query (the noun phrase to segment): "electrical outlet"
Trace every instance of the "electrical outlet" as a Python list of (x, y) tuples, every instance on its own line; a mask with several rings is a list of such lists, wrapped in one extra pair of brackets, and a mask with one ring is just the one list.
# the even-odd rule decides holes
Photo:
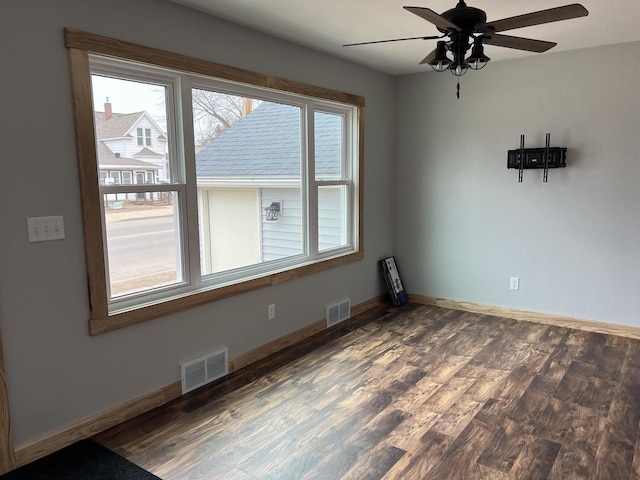
[(275, 319), (275, 304), (269, 304), (268, 307), (268, 320), (272, 320)]
[(518, 291), (519, 289), (519, 285), (520, 281), (519, 277), (511, 277), (510, 280), (510, 289), (513, 290)]

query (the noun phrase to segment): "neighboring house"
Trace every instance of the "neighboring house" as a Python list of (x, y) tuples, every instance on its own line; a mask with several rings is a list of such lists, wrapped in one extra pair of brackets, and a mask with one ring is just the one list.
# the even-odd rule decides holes
[[(196, 154), (196, 165), (201, 232), (202, 264), (206, 274), (296, 255), (303, 253), (301, 167), (302, 144), (299, 108), (270, 102), (264, 102)], [(342, 128), (341, 117), (334, 115), (320, 115), (315, 121), (316, 149), (316, 177), (339, 175), (341, 170), (342, 148)], [(345, 192), (339, 187), (323, 189), (320, 200), (319, 223), (321, 250), (346, 244), (346, 230), (344, 214)], [(280, 210), (277, 221), (267, 221), (264, 210), (274, 202), (279, 203)]]
[(167, 138), (165, 133), (146, 111), (124, 114), (112, 112), (112, 107), (107, 98), (104, 112), (95, 112), (95, 120), (100, 184), (121, 184), (126, 185), (163, 183), (168, 177), (168, 170), (166, 154), (167, 146)]

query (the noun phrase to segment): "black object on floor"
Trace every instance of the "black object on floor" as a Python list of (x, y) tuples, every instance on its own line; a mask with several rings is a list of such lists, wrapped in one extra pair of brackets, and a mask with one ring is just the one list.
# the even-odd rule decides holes
[(83, 440), (27, 465), (1, 476), (0, 480), (162, 480), (156, 476), (138, 466), (119, 455), (91, 440)]

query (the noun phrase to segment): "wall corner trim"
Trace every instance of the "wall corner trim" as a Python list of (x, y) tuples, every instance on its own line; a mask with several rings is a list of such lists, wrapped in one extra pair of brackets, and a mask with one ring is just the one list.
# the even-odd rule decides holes
[(13, 446), (11, 427), (10, 412), (4, 363), (4, 359), (2, 339), (0, 334), (0, 475), (16, 468), (15, 453)]

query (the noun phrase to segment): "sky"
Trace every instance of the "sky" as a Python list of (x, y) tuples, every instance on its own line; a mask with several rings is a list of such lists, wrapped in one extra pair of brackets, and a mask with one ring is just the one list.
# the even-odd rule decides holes
[(166, 128), (166, 118), (164, 96), (164, 87), (136, 82), (92, 75), (92, 79), (94, 110), (103, 112), (106, 99), (108, 97), (111, 104), (113, 113), (129, 113), (141, 111), (147, 111), (161, 127)]

